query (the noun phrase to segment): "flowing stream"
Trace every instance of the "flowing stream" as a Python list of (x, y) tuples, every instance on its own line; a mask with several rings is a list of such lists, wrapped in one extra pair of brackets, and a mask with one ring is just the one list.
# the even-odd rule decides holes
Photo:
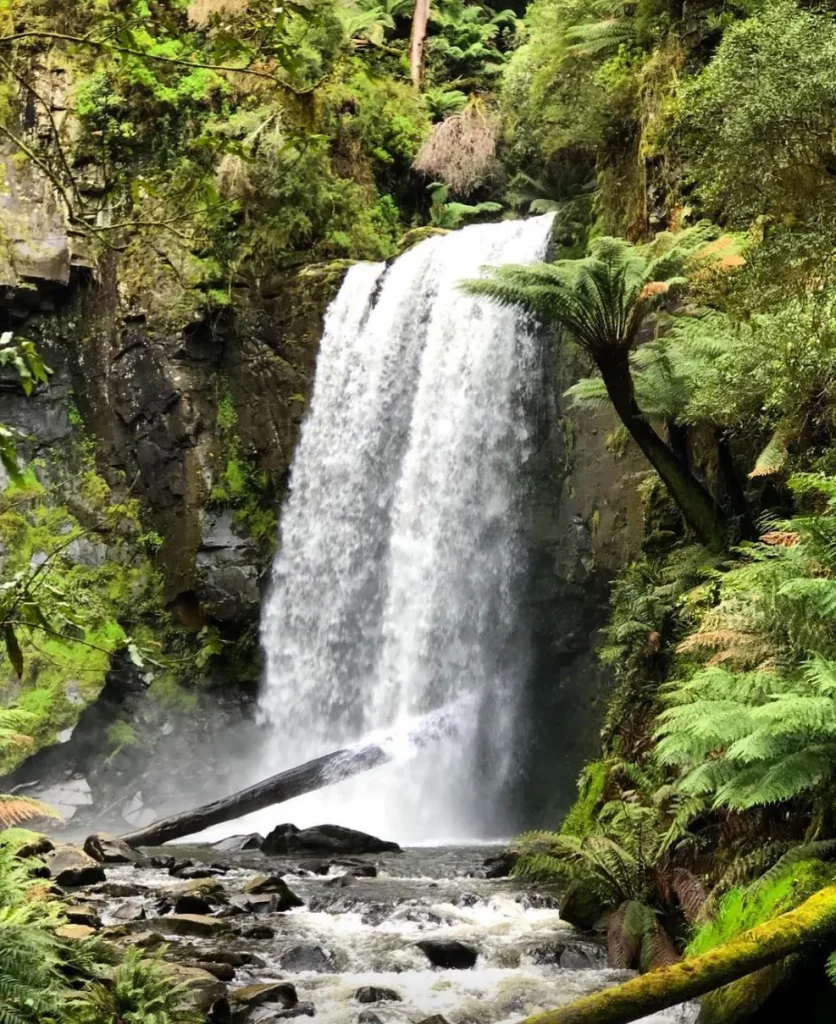
[(268, 667), (262, 710), (270, 725), (270, 744), (261, 776), (364, 738), (383, 735), (397, 748), (418, 716), (446, 707), (455, 709), (456, 729), (427, 756), (414, 758), (406, 741), (393, 765), (288, 804), (282, 813), (301, 826), (330, 821), (412, 842), (499, 836), (509, 829), (506, 807), (512, 773), (517, 701), (526, 672), (526, 636), (518, 612), (527, 559), (521, 533), (519, 473), (530, 448), (525, 392), (536, 374), (536, 344), (510, 311), (463, 294), (459, 282), (479, 275), (483, 265), (543, 259), (550, 235), (551, 217), (471, 227), (424, 241), (393, 263), (354, 265), (327, 314), (312, 403), (293, 466), (290, 496), (282, 515), (281, 544), (261, 628)]

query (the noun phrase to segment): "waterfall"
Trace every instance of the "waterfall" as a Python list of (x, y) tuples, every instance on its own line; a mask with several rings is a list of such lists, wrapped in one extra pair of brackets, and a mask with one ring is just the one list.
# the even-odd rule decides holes
[(261, 709), (270, 726), (269, 771), (276, 771), (369, 735), (387, 735), (393, 743), (416, 717), (451, 704), (458, 720), (455, 732), (420, 756), (397, 758), (393, 764), (285, 805), (280, 816), (301, 826), (329, 821), (407, 841), (496, 835), (504, 830), (503, 794), (513, 768), (515, 704), (526, 675), (526, 638), (517, 607), (527, 561), (521, 525), (519, 473), (530, 446), (525, 394), (538, 365), (535, 344), (512, 312), (465, 295), (456, 285), (486, 265), (543, 259), (550, 235), (551, 217), (475, 226), (424, 241), (391, 264), (360, 264), (352, 267), (327, 314), (311, 406), (297, 450), (262, 627), (267, 673)]

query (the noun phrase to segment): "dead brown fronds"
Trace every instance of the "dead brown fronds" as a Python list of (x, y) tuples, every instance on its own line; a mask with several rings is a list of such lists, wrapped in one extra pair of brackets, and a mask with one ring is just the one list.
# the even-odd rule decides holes
[(205, 26), (215, 14), (224, 15), (233, 15), (245, 12), (249, 5), (249, 0), (193, 0), (188, 9), (189, 20), (196, 26)]
[(57, 818), (61, 817), (57, 812), (47, 805), (37, 800), (16, 795), (0, 794), (0, 827), (9, 828), (23, 821), (44, 817)]
[(794, 547), (800, 542), (800, 534), (788, 531), (771, 531), (766, 533), (759, 538), (762, 543), (772, 546), (790, 547)]
[(481, 103), (474, 100), (460, 112), (452, 115), (433, 127), (414, 163), (415, 169), (444, 183), (457, 195), (467, 196), (487, 179), (496, 161), (496, 137), (494, 128)]

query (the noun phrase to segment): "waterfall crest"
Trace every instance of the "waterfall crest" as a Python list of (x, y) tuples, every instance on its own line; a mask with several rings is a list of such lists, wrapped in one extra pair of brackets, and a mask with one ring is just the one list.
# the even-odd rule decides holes
[(549, 240), (551, 217), (475, 226), (422, 242), (388, 267), (381, 263), (352, 266), (327, 315), (311, 407), (296, 454), (262, 630), (267, 672), (261, 710), (272, 726), (268, 773), (372, 734), (389, 735), (391, 743), (414, 717), (452, 704), (457, 718), (456, 734), (421, 757), (409, 758), (286, 805), (281, 814), (301, 826), (329, 820), (405, 841), (497, 835), (503, 831), (502, 789), (511, 772), (515, 702), (526, 673), (526, 642), (518, 611), (518, 591), (526, 569), (520, 521), (518, 474), (529, 448), (524, 394), (536, 368), (536, 346), (511, 312), (465, 295), (456, 286), (485, 265), (542, 260)]

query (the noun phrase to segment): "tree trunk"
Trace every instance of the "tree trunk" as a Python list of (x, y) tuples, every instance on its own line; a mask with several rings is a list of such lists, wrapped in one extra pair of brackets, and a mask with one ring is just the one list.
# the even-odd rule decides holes
[(332, 784), (388, 762), (392, 756), (377, 744), (355, 749), (344, 749), (321, 757), (276, 775), (237, 793), (189, 811), (160, 820), (122, 837), (132, 847), (157, 845), (197, 833), (209, 827), (285, 801)]
[(719, 473), (723, 486), (735, 515), (738, 526), (736, 532), (738, 536), (744, 539), (751, 540), (757, 538), (757, 532), (745, 494), (737, 474), (735, 468), (728, 436), (725, 430), (718, 428), (715, 432)]
[(820, 891), (795, 909), (755, 928), (703, 955), (652, 971), (623, 984), (583, 998), (560, 1009), (530, 1017), (522, 1024), (626, 1024), (703, 995), (832, 937), (836, 931), (836, 885)]
[(430, 11), (430, 0), (415, 0), (415, 4), (410, 39), (410, 67), (412, 83), (416, 89), (420, 89), (423, 81), (424, 67), (424, 48)]
[(642, 416), (636, 400), (626, 352), (623, 357), (616, 360), (598, 360), (598, 365), (610, 398), (619, 417), (630, 434), (658, 474), (689, 525), (695, 532), (702, 543), (714, 551), (725, 548), (727, 524), (721, 510), (708, 491), (688, 469)]

